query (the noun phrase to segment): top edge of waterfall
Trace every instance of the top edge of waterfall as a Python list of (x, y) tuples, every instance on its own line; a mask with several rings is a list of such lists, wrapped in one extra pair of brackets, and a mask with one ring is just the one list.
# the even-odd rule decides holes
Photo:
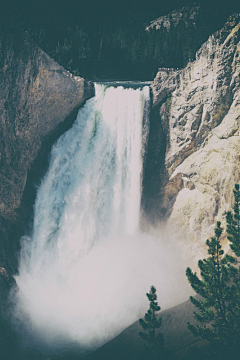
[(121, 86), (125, 88), (141, 88), (145, 86), (150, 86), (152, 83), (152, 81), (121, 81), (116, 80), (114, 81), (94, 81), (95, 84), (99, 84), (106, 85), (110, 87), (116, 87)]

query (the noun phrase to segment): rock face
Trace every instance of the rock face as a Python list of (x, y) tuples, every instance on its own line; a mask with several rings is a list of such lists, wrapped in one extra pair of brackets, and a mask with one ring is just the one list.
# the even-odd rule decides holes
[(26, 181), (28, 170), (39, 152), (43, 139), (47, 135), (77, 107), (81, 107), (85, 100), (93, 95), (93, 85), (78, 77), (74, 77), (52, 60), (49, 56), (36, 46), (26, 34), (20, 34), (16, 37), (12, 34), (0, 40), (0, 62), (1, 66), (0, 71), (0, 152), (1, 182), (0, 193), (0, 214), (5, 218), (12, 217), (14, 210), (20, 206), (22, 195)]
[(198, 19), (199, 14), (200, 10), (200, 6), (195, 4), (194, 6), (186, 6), (182, 8), (173, 10), (170, 14), (163, 16), (160, 17), (152, 21), (151, 22), (146, 28), (147, 31), (151, 30), (149, 29), (154, 29), (158, 30), (162, 28), (163, 27), (169, 31), (170, 31), (171, 26), (178, 27), (179, 23), (183, 23), (187, 29), (191, 23), (191, 25), (195, 26)]
[(11, 230), (21, 219), (21, 212), (22, 200), (29, 172), (49, 137), (54, 136), (54, 132), (63, 124), (71, 120), (66, 118), (75, 112), (86, 100), (94, 95), (94, 88), (92, 83), (78, 77), (74, 77), (55, 62), (33, 42), (27, 33), (17, 33), (13, 31), (4, 32), (0, 38), (0, 238), (1, 251), (0, 258), (0, 266), (4, 266), (4, 261), (7, 250), (11, 245)]
[[(158, 120), (165, 138), (164, 153), (165, 151), (165, 162), (161, 169), (162, 177), (161, 183), (158, 188), (158, 193), (152, 194), (152, 198), (157, 199), (158, 207), (158, 215), (166, 220), (172, 236), (187, 240), (188, 249), (199, 258), (199, 254), (207, 238), (212, 235), (212, 231), (217, 219), (224, 222), (226, 212), (234, 203), (233, 192), (234, 184), (240, 181), (239, 165), (240, 161), (239, 153), (240, 143), (239, 129), (240, 113), (240, 15), (232, 15), (222, 30), (212, 35), (196, 54), (196, 61), (190, 62), (185, 69), (176, 71), (159, 71), (152, 85), (153, 105), (158, 115)], [(153, 207), (156, 212), (156, 206)]]
[(79, 108), (86, 100), (94, 95), (94, 89), (93, 84), (78, 77), (74, 77), (55, 62), (33, 42), (27, 33), (17, 33), (13, 31), (1, 32), (0, 43), (0, 305), (0, 322), (1, 354), (4, 359), (10, 358), (15, 359), (22, 358), (26, 359), (30, 358), (43, 359), (43, 357), (33, 351), (28, 352), (21, 346), (16, 335), (12, 334), (11, 327), (4, 318), (6, 314), (5, 307), (9, 287), (13, 282), (12, 274), (17, 272), (17, 252), (19, 248), (19, 238), (25, 232), (27, 223), (31, 214), (36, 189), (34, 183), (43, 173), (47, 163), (48, 152), (53, 141), (70, 126), (75, 119)]

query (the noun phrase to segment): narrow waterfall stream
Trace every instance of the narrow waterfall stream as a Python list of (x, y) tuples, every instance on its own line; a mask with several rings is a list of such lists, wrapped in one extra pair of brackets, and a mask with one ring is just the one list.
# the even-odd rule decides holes
[(187, 299), (186, 289), (180, 287), (184, 277), (184, 270), (179, 270), (170, 246), (161, 239), (141, 233), (139, 229), (142, 171), (142, 161), (148, 133), (148, 122), (150, 98), (148, 86), (136, 89), (95, 84), (96, 96), (88, 101), (80, 111), (72, 128), (60, 137), (52, 149), (49, 168), (38, 189), (34, 213), (34, 220), (31, 234), (20, 239), (22, 248), (19, 263), (19, 273), (16, 277), (17, 286), (13, 295), (13, 313), (20, 323), (29, 341), (37, 346), (58, 350), (73, 345), (79, 347), (83, 352), (99, 347), (142, 316), (148, 305), (145, 294), (151, 285), (155, 285), (158, 291), (160, 305), (166, 308)]

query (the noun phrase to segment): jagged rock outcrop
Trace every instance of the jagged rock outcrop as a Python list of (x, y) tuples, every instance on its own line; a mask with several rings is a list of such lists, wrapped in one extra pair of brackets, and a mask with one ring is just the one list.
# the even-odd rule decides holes
[[(154, 63), (154, 69), (157, 70), (157, 67), (183, 67), (187, 64), (189, 60), (195, 58), (195, 53), (212, 32), (218, 29), (217, 23), (208, 21), (208, 16), (206, 11), (204, 11), (204, 6), (193, 3), (193, 4), (178, 8), (166, 15), (160, 17), (150, 22), (145, 28), (149, 41), (147, 47), (148, 56), (155, 60)], [(153, 52), (153, 44), (155, 44), (155, 51)]]
[(200, 5), (193, 4), (195, 5), (191, 6), (186, 6), (179, 9), (175, 9), (170, 13), (153, 20), (146, 28), (147, 31), (151, 30), (149, 29), (154, 29), (158, 30), (162, 28), (163, 27), (170, 31), (171, 26), (178, 27), (179, 23), (183, 23), (187, 29), (191, 23), (191, 25), (195, 26), (199, 16), (200, 9)]
[(6, 255), (13, 239), (11, 232), (15, 225), (20, 226), (22, 214), (21, 203), (29, 172), (38, 156), (42, 155), (41, 150), (46, 144), (46, 140), (53, 136), (60, 125), (72, 120), (66, 119), (69, 115), (75, 113), (80, 106), (89, 98), (95, 94), (93, 84), (79, 77), (75, 77), (55, 62), (33, 42), (27, 33), (9, 30), (2, 32), (0, 39), (0, 244), (1, 248), (0, 257), (0, 266), (4, 266)]
[(165, 155), (165, 163), (161, 170), (165, 180), (158, 194), (158, 211), (161, 217), (167, 219), (168, 227), (172, 236), (187, 240), (189, 250), (199, 258), (200, 248), (204, 249), (204, 243), (209, 236), (217, 219), (224, 222), (225, 214), (233, 203), (233, 191), (234, 184), (240, 181), (239, 159), (240, 137), (239, 131), (240, 111), (240, 15), (232, 15), (222, 30), (212, 35), (196, 54), (196, 60), (189, 63), (185, 69), (176, 71), (159, 71), (152, 85), (153, 104), (158, 111), (163, 132), (166, 138)]

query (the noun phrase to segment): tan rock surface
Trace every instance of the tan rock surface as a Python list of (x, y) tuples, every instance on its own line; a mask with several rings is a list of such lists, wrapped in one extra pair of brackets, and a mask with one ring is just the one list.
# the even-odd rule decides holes
[[(75, 77), (54, 61), (34, 43), (27, 33), (8, 29), (0, 33), (0, 267), (4, 268), (11, 274), (16, 271), (17, 258), (20, 244), (19, 239), (26, 230), (32, 214), (33, 204), (36, 191), (36, 183), (46, 170), (49, 152), (52, 144), (61, 133), (71, 126), (76, 117), (78, 109), (89, 98), (94, 95), (94, 88), (93, 84), (79, 77)], [(0, 300), (1, 298), (1, 285), (0, 287)]]
[[(233, 192), (234, 184), (240, 182), (240, 139), (239, 132), (240, 110), (240, 88), (239, 84), (240, 76), (240, 24), (238, 15), (233, 15), (223, 29), (210, 37), (197, 53), (196, 60), (180, 71), (169, 72), (168, 76), (159, 72), (152, 86), (154, 104), (160, 106), (159, 111), (167, 141), (166, 148), (165, 163), (168, 180), (162, 192), (162, 203), (158, 206), (166, 208), (169, 236), (178, 238), (188, 250), (198, 259), (200, 254), (205, 255), (205, 242), (208, 237), (213, 235), (213, 229), (217, 219), (224, 223), (226, 211), (230, 209), (234, 201)], [(227, 242), (223, 241), (227, 250)]]
[(27, 33), (13, 33), (9, 32), (0, 36), (0, 62), (1, 66), (0, 73), (0, 184), (0, 215), (6, 218), (12, 218), (16, 208), (19, 208), (28, 173), (34, 160), (37, 156), (45, 138), (57, 128), (74, 109), (78, 108), (90, 97), (94, 94), (93, 84), (79, 77), (75, 77), (55, 62), (33, 42)]

